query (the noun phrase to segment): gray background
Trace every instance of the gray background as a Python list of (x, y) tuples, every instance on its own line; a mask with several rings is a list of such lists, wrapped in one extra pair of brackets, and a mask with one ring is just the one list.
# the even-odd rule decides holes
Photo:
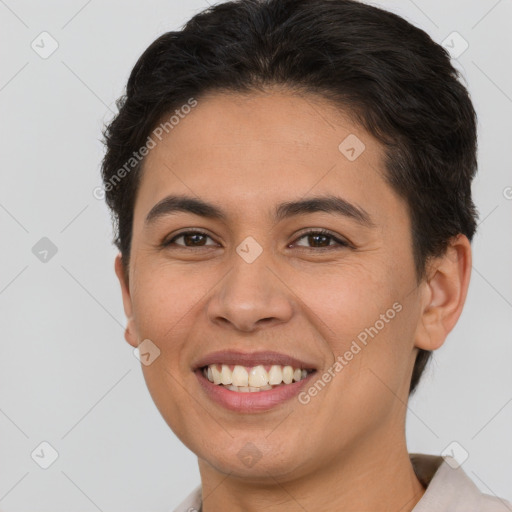
[[(20, 0), (0, 0), (1, 66), (0, 82), (1, 158), (0, 221), (2, 237), (0, 284), (1, 346), (0, 369), (0, 511), (171, 511), (199, 482), (196, 458), (170, 431), (151, 400), (138, 361), (123, 338), (124, 316), (118, 283), (113, 271), (114, 251), (107, 208), (93, 196), (93, 189), (100, 185), (101, 128), (115, 113), (115, 100), (122, 92), (130, 71), (139, 55), (160, 33), (177, 28), (207, 4), (205, 0), (156, 0), (149, 2), (84, 0), (32, 2)], [(482, 491), (512, 500), (512, 345), (511, 340), (512, 284), (512, 184), (510, 143), (512, 107), (512, 0), (459, 1), (396, 0), (377, 4), (397, 12), (441, 42), (446, 40), (455, 55), (470, 45), (454, 62), (463, 73), (479, 116), (479, 174), (474, 184), (475, 200), (481, 215), (479, 230), (473, 242), (474, 267), (465, 310), (446, 344), (437, 351), (419, 390), (409, 405), (407, 432), (409, 451), (441, 454), (449, 446), (459, 458), (469, 454), (462, 467)], [(45, 60), (30, 46), (34, 40), (48, 52), (50, 40), (40, 43), (43, 30), (58, 42), (58, 49)], [(46, 440), (60, 455), (48, 469), (42, 469), (31, 456), (42, 463), (51, 453), (38, 445)], [(45, 236), (57, 247), (57, 254), (44, 254), (36, 243)]]

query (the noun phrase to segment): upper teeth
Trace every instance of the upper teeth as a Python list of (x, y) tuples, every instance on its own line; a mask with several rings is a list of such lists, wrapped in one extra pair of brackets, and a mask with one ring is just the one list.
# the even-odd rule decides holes
[(297, 382), (305, 378), (308, 374), (307, 370), (290, 366), (272, 365), (268, 372), (263, 365), (247, 368), (240, 365), (235, 365), (232, 371), (228, 365), (222, 363), (220, 371), (217, 364), (212, 364), (203, 370), (206, 377), (211, 382), (218, 385), (222, 384), (226, 386), (231, 385), (239, 387), (249, 387), (270, 389), (271, 385), (289, 384), (293, 381)]

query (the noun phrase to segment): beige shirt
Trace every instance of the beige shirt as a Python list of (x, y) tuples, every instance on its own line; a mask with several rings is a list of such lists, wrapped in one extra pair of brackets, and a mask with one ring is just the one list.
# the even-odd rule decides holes
[[(423, 496), (414, 508), (412, 512), (512, 512), (512, 504), (501, 498), (482, 493), (452, 457), (413, 453), (409, 454), (415, 473), (426, 490)], [(172, 512), (202, 512), (201, 484)]]

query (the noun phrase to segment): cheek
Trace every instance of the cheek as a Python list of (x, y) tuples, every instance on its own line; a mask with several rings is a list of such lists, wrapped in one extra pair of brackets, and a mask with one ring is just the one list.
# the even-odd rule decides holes
[(157, 268), (149, 265), (143, 270), (140, 264), (138, 273), (134, 276), (136, 280), (135, 286), (136, 294), (132, 298), (134, 306), (134, 317), (139, 340), (150, 339), (158, 348), (159, 354), (150, 365), (142, 365), (143, 374), (149, 392), (156, 406), (171, 429), (182, 439), (187, 439), (188, 412), (197, 405), (185, 390), (187, 379), (196, 379), (189, 368), (180, 367), (188, 358), (183, 356), (198, 312), (193, 307), (201, 307), (201, 300), (208, 288), (207, 283), (203, 283), (184, 272), (179, 272), (161, 266)]
[(134, 315), (138, 332), (142, 339), (147, 338), (164, 345), (160, 348), (167, 348), (169, 340), (179, 340), (180, 334), (196, 312), (194, 308), (199, 306), (208, 288), (206, 280), (186, 271), (186, 269), (178, 271), (170, 268), (149, 266), (136, 275), (136, 294), (132, 298), (134, 306)]
[(310, 318), (315, 334), (319, 339), (324, 353), (330, 353), (333, 366), (337, 357), (341, 357), (342, 368), (332, 369), (336, 375), (334, 387), (339, 387), (340, 394), (350, 388), (350, 396), (345, 396), (349, 406), (351, 400), (373, 402), (373, 397), (388, 393), (386, 386), (397, 392), (402, 385), (409, 363), (408, 354), (412, 347), (412, 323), (407, 312), (411, 310), (410, 300), (405, 304), (402, 289), (406, 289), (405, 282), (401, 283), (399, 275), (394, 275), (388, 267), (373, 265), (371, 270), (354, 265), (321, 274), (295, 276), (293, 289), (305, 305), (304, 314)]
[[(343, 350), (348, 342), (366, 329), (372, 326), (380, 319), (380, 315), (386, 313), (400, 297), (398, 289), (388, 272), (380, 271), (374, 263), (370, 268), (362, 265), (350, 263), (346, 265), (332, 266), (322, 272), (309, 272), (290, 276), (289, 280), (293, 283), (293, 290), (305, 306), (304, 313), (308, 316), (308, 309), (317, 316), (311, 316), (311, 320), (321, 331), (330, 342), (333, 348)], [(380, 330), (384, 330), (379, 322)], [(394, 311), (389, 314), (393, 315)]]

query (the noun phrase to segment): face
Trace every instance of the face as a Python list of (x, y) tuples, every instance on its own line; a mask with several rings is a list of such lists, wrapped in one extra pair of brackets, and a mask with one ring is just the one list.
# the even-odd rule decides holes
[[(276, 91), (266, 94), (210, 94), (202, 99), (147, 155), (135, 205), (128, 284), (122, 277), (120, 260), (116, 261), (129, 323), (126, 338), (134, 347), (146, 339), (149, 365), (141, 365), (148, 388), (161, 414), (176, 435), (212, 469), (257, 480), (272, 476), (286, 479), (316, 471), (356, 451), (375, 450), (403, 434), (402, 427), (421, 316), (422, 289), (416, 284), (411, 239), (411, 226), (406, 204), (384, 180), (383, 147), (335, 106), (319, 98)], [(220, 401), (212, 398), (207, 382), (195, 366), (208, 355), (224, 349), (243, 353), (274, 352), (297, 359), (316, 371), (296, 384), (282, 384), (279, 396), (274, 390), (245, 393), (223, 389)], [(217, 210), (173, 208), (168, 196), (184, 196), (210, 204)], [(255, 456), (256, 463), (248, 464), (243, 455)], [(276, 397), (265, 400), (255, 396), (260, 393)], [(294, 386), (293, 391), (281, 391), (287, 386)]]

